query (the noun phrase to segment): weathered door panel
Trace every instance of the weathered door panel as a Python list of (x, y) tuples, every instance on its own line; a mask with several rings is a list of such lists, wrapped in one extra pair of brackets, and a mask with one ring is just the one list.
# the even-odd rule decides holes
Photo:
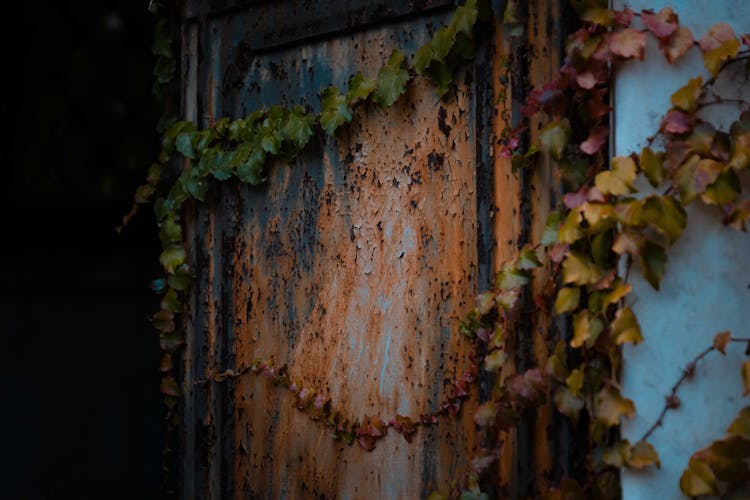
[[(413, 417), (437, 409), (466, 365), (467, 346), (457, 329), (478, 287), (478, 230), (475, 126), (477, 119), (472, 67), (445, 102), (438, 99), (430, 85), (418, 78), (396, 105), (386, 111), (373, 107), (358, 110), (351, 124), (333, 138), (315, 139), (300, 159), (289, 166), (279, 163), (268, 169), (268, 183), (256, 189), (232, 184), (211, 191), (207, 205), (192, 214), (190, 241), (198, 279), (187, 311), (188, 346), (185, 355), (181, 493), (186, 498), (202, 497), (331, 498), (421, 498), (459, 473), (473, 445), (474, 429), (470, 410), (431, 429), (421, 428), (411, 444), (393, 431), (371, 452), (330, 439), (329, 431), (294, 408), (293, 395), (253, 375), (222, 383), (193, 384), (214, 371), (250, 365), (256, 357), (289, 365), (290, 376), (331, 399), (335, 408), (353, 419), (375, 414), (386, 420), (400, 414)], [(317, 93), (331, 83), (342, 88), (357, 70), (373, 76), (395, 47), (411, 53), (448, 19), (449, 10), (437, 9), (416, 17), (323, 38), (312, 36), (257, 50), (245, 43), (258, 13), (250, 8), (189, 19), (184, 26), (185, 115), (205, 124), (221, 116), (240, 117), (261, 106), (302, 104), (318, 110)]]

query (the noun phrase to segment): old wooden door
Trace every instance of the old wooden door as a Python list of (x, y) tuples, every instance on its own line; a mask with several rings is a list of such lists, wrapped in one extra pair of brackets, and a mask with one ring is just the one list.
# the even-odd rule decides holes
[[(371, 452), (331, 439), (328, 430), (295, 409), (293, 396), (252, 374), (220, 383), (195, 384), (195, 380), (224, 369), (250, 365), (257, 358), (289, 365), (289, 375), (330, 400), (342, 413), (359, 419), (372, 414), (388, 420), (398, 414), (414, 417), (438, 409), (453, 381), (465, 369), (467, 348), (458, 331), (459, 321), (473, 304), (475, 292), (489, 283), (493, 264), (512, 255), (524, 234), (541, 227), (549, 201), (542, 189), (524, 199), (522, 181), (511, 174), (509, 161), (495, 158), (490, 138), (505, 125), (498, 108), (512, 103), (507, 78), (502, 78), (505, 49), (496, 19), (480, 30), (477, 57), (442, 101), (425, 79), (417, 79), (395, 105), (387, 110), (371, 107), (358, 109), (351, 124), (333, 138), (317, 138), (289, 168), (279, 163), (268, 171), (268, 183), (255, 189), (233, 183), (210, 191), (206, 205), (191, 212), (189, 242), (198, 280), (188, 304), (180, 449), (180, 493), (183, 498), (419, 498), (444, 485), (464, 467), (477, 443), (470, 409), (431, 428), (420, 428), (411, 444), (392, 430)], [(447, 21), (454, 8), (451, 1), (370, 1), (246, 2), (193, 0), (186, 2), (182, 27), (183, 114), (204, 127), (222, 116), (237, 118), (274, 103), (319, 109), (318, 92), (332, 84), (342, 87), (357, 70), (373, 75), (395, 47), (410, 55)], [(556, 29), (558, 21), (546, 6), (530, 18), (545, 30)], [(533, 439), (546, 443), (547, 421), (542, 421)], [(556, 64), (554, 43), (541, 58)], [(525, 200), (527, 228), (521, 230), (521, 206)], [(513, 469), (512, 458), (506, 457), (505, 471)], [(509, 438), (509, 457), (515, 448)]]

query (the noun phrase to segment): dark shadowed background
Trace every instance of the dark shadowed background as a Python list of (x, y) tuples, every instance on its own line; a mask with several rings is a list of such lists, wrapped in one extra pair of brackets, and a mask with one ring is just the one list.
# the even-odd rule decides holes
[(146, 209), (120, 237), (114, 231), (156, 154), (158, 140), (155, 127), (161, 110), (151, 92), (154, 60), (150, 50), (156, 20), (147, 10), (148, 0), (92, 1), (37, 0), (4, 5), (3, 54), (5, 91), (1, 106), (4, 126), (0, 186), (1, 259), (0, 264), (0, 333), (0, 447), (3, 451), (1, 498), (159, 498), (162, 490), (161, 459), (164, 430), (158, 371), (159, 357), (158, 340), (146, 317), (158, 307), (147, 283), (158, 274), (158, 240), (151, 211)]

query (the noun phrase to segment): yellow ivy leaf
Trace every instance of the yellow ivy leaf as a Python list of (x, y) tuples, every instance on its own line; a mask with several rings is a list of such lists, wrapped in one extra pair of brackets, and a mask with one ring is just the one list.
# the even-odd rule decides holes
[(614, 426), (620, 424), (620, 419), (623, 415), (630, 419), (635, 412), (635, 406), (632, 400), (622, 397), (619, 392), (610, 387), (605, 387), (597, 394), (595, 402), (596, 406), (595, 417), (600, 421), (608, 426)]
[(618, 310), (611, 326), (611, 334), (614, 339), (616, 344), (620, 345), (627, 342), (632, 342), (635, 346), (643, 340), (640, 326), (632, 310), (628, 306)]
[(580, 289), (576, 287), (563, 287), (558, 291), (555, 303), (555, 310), (557, 314), (561, 314), (575, 310), (578, 306), (580, 298)]
[(713, 346), (723, 354), (726, 354), (725, 350), (727, 346), (731, 339), (731, 332), (726, 331), (715, 334), (713, 342)]
[(610, 204), (585, 202), (580, 208), (583, 215), (587, 222), (592, 226), (597, 225), (601, 220), (614, 218), (615, 214), (614, 207)]
[(584, 378), (584, 371), (581, 369), (574, 369), (571, 373), (566, 379), (566, 384), (569, 389), (573, 395), (578, 396), (583, 386)]
[(619, 283), (611, 292), (604, 296), (602, 304), (602, 310), (606, 310), (609, 305), (614, 304), (618, 302), (624, 297), (628, 295), (632, 290), (632, 285), (625, 283)]
[(630, 456), (627, 460), (627, 465), (634, 468), (641, 469), (654, 464), (660, 469), (660, 462), (658, 454), (653, 446), (645, 440), (641, 440), (634, 445), (631, 450)]
[(606, 464), (619, 468), (625, 466), (630, 459), (632, 447), (627, 439), (620, 441), (611, 447), (603, 451), (602, 456), (602, 461)]
[(634, 191), (632, 184), (636, 179), (637, 174), (635, 162), (629, 157), (614, 157), (611, 162), (611, 170), (600, 172), (595, 179), (595, 185), (603, 194), (610, 194), (618, 196), (628, 194)]
[(727, 23), (718, 23), (710, 28), (708, 32), (703, 36), (699, 42), (700, 47), (703, 53), (704, 66), (715, 76), (717, 75), (724, 62), (729, 59), (736, 56), (740, 48), (740, 41), (735, 37), (733, 28)]
[(702, 78), (699, 76), (689, 80), (687, 85), (683, 86), (671, 96), (671, 103), (676, 107), (687, 112), (693, 112), (696, 108), (697, 101), (702, 93)]
[(570, 342), (571, 347), (578, 348), (585, 344), (590, 347), (604, 328), (604, 324), (601, 318), (587, 310), (583, 310), (576, 314), (573, 319), (573, 323), (574, 335)]
[(750, 407), (746, 407), (741, 410), (739, 416), (731, 423), (727, 431), (730, 435), (742, 437), (747, 440), (750, 440)]
[(662, 152), (656, 153), (649, 147), (643, 147), (639, 160), (640, 169), (646, 176), (653, 187), (657, 187), (665, 178), (665, 173), (663, 165), (664, 153)]
[(604, 274), (604, 269), (600, 266), (590, 261), (586, 255), (580, 252), (574, 251), (570, 251), (563, 263), (563, 282), (566, 284), (573, 284), (581, 286), (586, 285), (594, 285), (601, 279)]
[(557, 233), (557, 240), (561, 243), (573, 244), (585, 235), (579, 225), (581, 220), (581, 213), (577, 210), (571, 210), (566, 217), (564, 221), (560, 226)]
[(688, 467), (683, 473), (680, 479), (680, 488), (684, 494), (690, 496), (711, 495), (718, 496), (720, 493), (717, 486), (715, 476), (713, 472), (704, 461), (696, 458), (691, 458)]

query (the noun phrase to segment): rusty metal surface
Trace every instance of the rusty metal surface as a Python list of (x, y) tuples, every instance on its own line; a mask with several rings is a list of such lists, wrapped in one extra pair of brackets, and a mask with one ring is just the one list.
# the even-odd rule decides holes
[[(223, 384), (192, 384), (211, 370), (250, 364), (255, 357), (290, 365), (290, 375), (331, 398), (335, 407), (351, 417), (411, 415), (437, 410), (453, 378), (463, 372), (467, 345), (458, 335), (459, 320), (472, 305), (478, 278), (476, 143), (472, 68), (446, 102), (439, 101), (429, 83), (418, 80), (391, 110), (359, 109), (351, 125), (331, 139), (318, 139), (294, 165), (275, 164), (268, 172), (269, 184), (256, 189), (231, 184), (212, 191), (205, 207), (192, 211), (189, 236), (198, 279), (187, 310), (188, 345), (184, 354), (181, 495), (185, 498), (310, 498), (419, 498), (444, 485), (465, 465), (475, 437), (470, 404), (459, 419), (450, 418), (433, 429), (420, 428), (412, 444), (393, 431), (370, 452), (332, 440), (328, 431), (294, 408), (292, 395), (260, 378), (247, 377)], [(189, 22), (184, 26), (184, 111), (203, 124), (223, 115), (241, 116), (261, 105), (302, 103), (317, 108), (317, 91), (332, 83), (342, 87), (357, 69), (373, 75), (395, 47), (411, 52), (448, 18), (444, 12), (330, 39), (253, 54), (249, 64), (237, 69), (237, 48), (243, 37), (241, 17), (230, 15)]]
[[(277, 365), (289, 364), (291, 376), (330, 398), (336, 408), (353, 419), (375, 414), (387, 419), (399, 414), (414, 416), (437, 409), (453, 377), (464, 371), (467, 344), (459, 338), (458, 325), (478, 290), (490, 285), (494, 271), (543, 227), (556, 182), (547, 164), (536, 175), (512, 174), (510, 160), (498, 158), (494, 143), (506, 125), (502, 110), (516, 117), (529, 83), (537, 85), (549, 77), (559, 61), (560, 23), (558, 2), (529, 2), (526, 35), (512, 47), (498, 24), (480, 29), (476, 63), (468, 68), (447, 100), (439, 101), (430, 85), (419, 78), (391, 110), (358, 109), (353, 121), (333, 138), (315, 138), (299, 161), (270, 167), (268, 184), (256, 189), (229, 183), (211, 191), (203, 207), (188, 210), (188, 239), (197, 277), (186, 314), (187, 345), (183, 357), (183, 404), (180, 446), (180, 496), (184, 498), (420, 498), (447, 484), (467, 462), (477, 436), (470, 414), (478, 396), (486, 398), (492, 380), (482, 381), (481, 395), (474, 394), (459, 419), (448, 419), (433, 429), (421, 428), (411, 444), (393, 431), (370, 452), (332, 440), (327, 431), (294, 408), (293, 396), (262, 378), (249, 376), (223, 383), (193, 384), (214, 370), (246, 366), (256, 358), (273, 358)], [(332, 83), (342, 88), (357, 70), (373, 76), (394, 47), (411, 53), (448, 19), (447, 2), (401, 3), (377, 19), (349, 17), (268, 38), (258, 26), (263, 13), (270, 9), (291, 26), (320, 14), (325, 2), (315, 2), (312, 11), (301, 15), (290, 2), (202, 2), (188, 2), (183, 31), (183, 113), (204, 126), (223, 116), (241, 117), (261, 106), (302, 104), (317, 111), (319, 91)], [(554, 410), (545, 406), (537, 422), (507, 436), (495, 478), (497, 497), (518, 497), (559, 478), (566, 470), (552, 469), (555, 456), (567, 451)], [(549, 317), (527, 318), (511, 339), (512, 355), (501, 377), (544, 362)], [(356, 12), (358, 1), (334, 8)], [(515, 54), (517, 67), (506, 69), (508, 58)], [(493, 2), (500, 13), (505, 2)]]

